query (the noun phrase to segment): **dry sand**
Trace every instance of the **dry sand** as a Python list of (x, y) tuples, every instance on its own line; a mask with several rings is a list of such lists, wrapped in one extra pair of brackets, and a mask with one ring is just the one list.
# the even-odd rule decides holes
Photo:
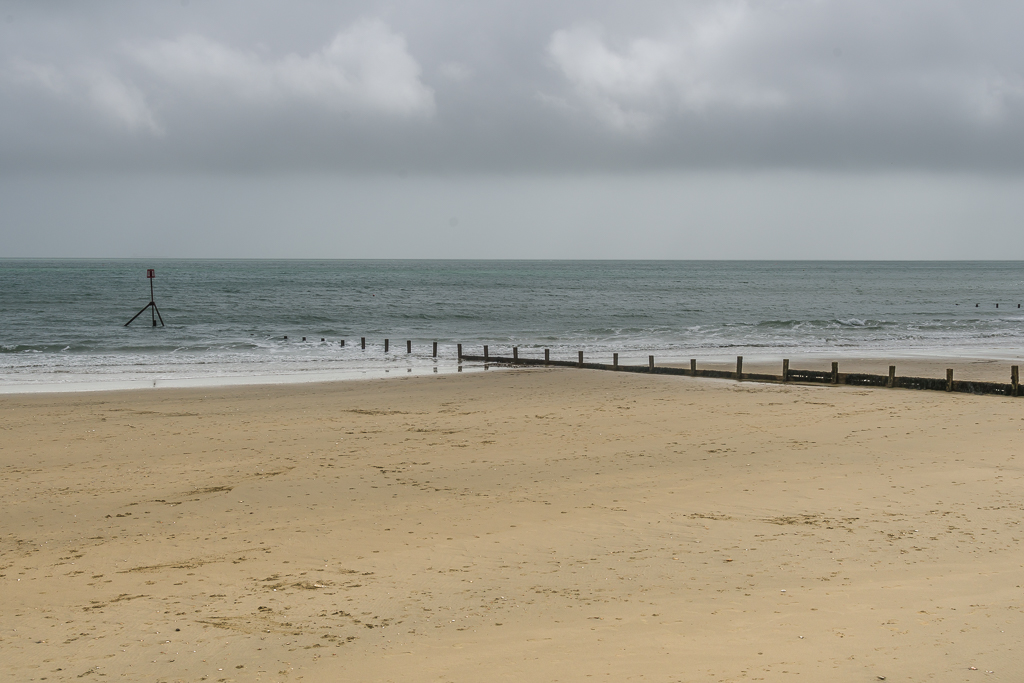
[(565, 369), (538, 369), (330, 384), (0, 397), (0, 532), (0, 677), (6, 681), (756, 681), (1017, 681), (1022, 677), (1024, 555), (1019, 542), (1024, 481), (1017, 456), (1024, 420), (1024, 399), (879, 389), (775, 385)]

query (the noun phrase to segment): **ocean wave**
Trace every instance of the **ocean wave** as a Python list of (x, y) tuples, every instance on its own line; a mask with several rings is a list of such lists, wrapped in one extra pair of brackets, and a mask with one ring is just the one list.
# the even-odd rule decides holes
[(889, 328), (899, 325), (894, 321), (854, 318), (840, 319), (788, 320), (764, 320), (752, 325), (761, 328), (792, 330), (834, 329), (843, 328), (880, 329)]

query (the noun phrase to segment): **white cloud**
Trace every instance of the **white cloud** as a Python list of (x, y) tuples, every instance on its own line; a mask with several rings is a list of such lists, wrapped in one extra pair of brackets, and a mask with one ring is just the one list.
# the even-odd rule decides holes
[(102, 67), (73, 67), (64, 69), (51, 65), (17, 60), (7, 70), (8, 81), (26, 87), (34, 88), (53, 98), (70, 105), (89, 109), (99, 114), (108, 122), (132, 131), (139, 131), (161, 135), (163, 130), (139, 89), (129, 82), (122, 79)]
[(578, 102), (611, 127), (623, 130), (646, 130), (668, 115), (680, 112), (698, 112), (719, 106), (749, 109), (780, 108), (788, 102), (785, 94), (776, 88), (729, 70), (732, 49), (741, 39), (745, 29), (746, 13), (743, 5), (732, 5), (711, 15), (668, 38), (636, 38), (616, 48), (611, 46), (602, 28), (593, 24), (555, 31), (548, 44), (548, 55), (572, 87)]
[(1022, 79), (1011, 61), (994, 59), (963, 25), (964, 17), (956, 2), (910, 3), (901, 9), (875, 3), (845, 3), (834, 0), (713, 0), (683, 7), (645, 35), (613, 36), (599, 24), (582, 24), (552, 32), (547, 48), (548, 57), (569, 88), (562, 94), (547, 93), (542, 99), (597, 118), (611, 128), (623, 131), (646, 131), (673, 117), (755, 112), (824, 119), (911, 121), (939, 117), (981, 127), (1004, 122), (1024, 105)]
[(280, 59), (268, 60), (253, 52), (239, 50), (198, 35), (188, 35), (172, 41), (161, 41), (135, 49), (132, 53), (139, 63), (169, 84), (221, 100), (238, 100), (265, 105), (293, 102), (318, 105), (337, 110), (351, 109), (405, 116), (431, 115), (435, 108), (433, 91), (420, 81), (421, 67), (407, 50), (405, 39), (379, 20), (363, 20), (340, 32), (325, 48), (307, 55), (289, 54)]

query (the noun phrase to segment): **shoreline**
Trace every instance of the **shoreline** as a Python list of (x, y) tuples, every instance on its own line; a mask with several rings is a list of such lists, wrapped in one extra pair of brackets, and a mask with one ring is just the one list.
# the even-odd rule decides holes
[(335, 371), (311, 371), (307, 373), (297, 373), (238, 375), (210, 377), (193, 377), (121, 380), (103, 380), (61, 383), (15, 384), (6, 385), (0, 384), (0, 396), (131, 391), (142, 391), (162, 389), (189, 389), (235, 387), (285, 386), (374, 380), (413, 377), (423, 377), (480, 371), (484, 370), (466, 363), (461, 370), (457, 365), (446, 366), (438, 365), (431, 368), (407, 368), (404, 373), (400, 369)]
[[(370, 380), (484, 371), (483, 363), (474, 361), (459, 363), (454, 359), (438, 359), (434, 366), (396, 368), (317, 371), (246, 375), (240, 374), (209, 377), (161, 377), (150, 379), (107, 379), (64, 382), (0, 383), (0, 396), (99, 392), (175, 388), (207, 388), (241, 386), (297, 385)], [(840, 362), (840, 371), (885, 375), (892, 364), (897, 365), (897, 375), (944, 379), (947, 367), (953, 369), (957, 380), (1009, 383), (1011, 365), (1024, 365), (1024, 350), (1017, 356), (1000, 351), (991, 354), (958, 355), (933, 353), (907, 353), (900, 355), (855, 353), (848, 355), (813, 352), (788, 354), (791, 369), (827, 371), (833, 361)], [(757, 354), (744, 357), (744, 373), (780, 374), (783, 355), (777, 358)], [(697, 358), (699, 369), (735, 371), (735, 356), (728, 359), (720, 353)], [(620, 353), (620, 364), (646, 364), (647, 357), (639, 353)], [(666, 367), (682, 368), (689, 367), (687, 360), (673, 357), (663, 360), (656, 355), (656, 364)], [(586, 362), (611, 363), (611, 354), (586, 355)], [(493, 356), (505, 355), (507, 345), (494, 346)], [(477, 350), (470, 346), (467, 355)], [(491, 365), (490, 370), (504, 369)]]

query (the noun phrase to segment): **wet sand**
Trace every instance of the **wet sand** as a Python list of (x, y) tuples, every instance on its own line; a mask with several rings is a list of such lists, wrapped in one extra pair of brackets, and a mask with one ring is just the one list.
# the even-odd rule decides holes
[(1024, 558), (1020, 525), (1024, 483), (1019, 460), (1024, 399), (900, 390), (780, 385), (566, 369), (532, 369), (477, 374), (305, 385), (1, 396), (0, 665), (5, 680), (272, 681), (620, 681), (871, 681), (1014, 681), (1022, 668)]
[[(840, 372), (873, 374), (887, 376), (890, 364), (896, 366), (897, 376), (919, 377), (945, 379), (947, 369), (954, 369), (954, 379), (960, 380), (1007, 383), (1011, 382), (1011, 365), (1024, 366), (1024, 360), (973, 358), (944, 359), (929, 356), (881, 358), (830, 356), (818, 354), (794, 355), (790, 359), (790, 368), (804, 370), (831, 371), (831, 362), (838, 361)], [(743, 372), (782, 375), (782, 360), (767, 360), (745, 358), (743, 364)], [(735, 358), (728, 361), (702, 361), (698, 358), (698, 368), (718, 370), (735, 371)], [(667, 365), (690, 367), (687, 363), (673, 363)]]

